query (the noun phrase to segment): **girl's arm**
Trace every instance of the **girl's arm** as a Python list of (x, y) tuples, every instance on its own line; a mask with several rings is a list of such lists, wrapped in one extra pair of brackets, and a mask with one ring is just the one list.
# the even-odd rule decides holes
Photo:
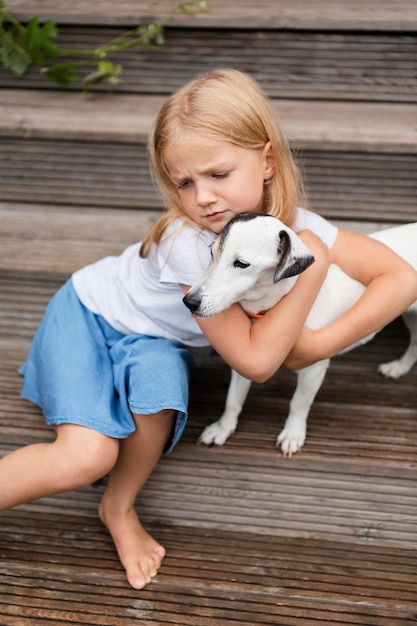
[[(329, 250), (315, 234), (305, 231), (299, 235), (315, 256), (315, 262), (301, 274), (291, 292), (272, 308), (260, 319), (253, 324), (238, 303), (221, 313), (209, 318), (196, 318), (197, 322), (212, 346), (232, 368), (245, 377), (257, 382), (264, 382), (273, 375), (283, 362), (299, 335), (314, 301), (326, 276), (329, 263)], [(183, 286), (183, 292), (187, 292), (189, 287)]]
[(383, 244), (369, 237), (345, 230), (340, 230), (331, 254), (331, 262), (336, 264), (346, 273), (366, 286), (366, 290), (356, 304), (339, 319), (318, 331), (304, 329), (285, 363), (289, 369), (300, 369), (322, 359), (330, 358), (365, 336), (379, 330), (401, 314), (417, 297), (417, 273), (414, 268)]

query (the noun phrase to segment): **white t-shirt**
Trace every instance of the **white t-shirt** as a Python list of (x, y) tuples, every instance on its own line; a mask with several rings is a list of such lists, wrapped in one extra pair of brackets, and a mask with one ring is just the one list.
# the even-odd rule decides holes
[[(210, 345), (192, 315), (182, 302), (183, 294), (181, 285), (193, 285), (198, 281), (210, 262), (210, 246), (216, 235), (209, 231), (203, 231), (196, 226), (186, 224), (178, 219), (167, 230), (161, 243), (154, 247), (149, 257), (143, 259), (139, 256), (140, 242), (129, 246), (118, 256), (106, 257), (73, 273), (73, 283), (78, 296), (83, 304), (94, 313), (103, 316), (106, 321), (117, 330), (125, 334), (142, 334), (165, 338), (189, 347), (206, 347)], [(335, 241), (338, 229), (322, 217), (300, 208), (292, 228), (297, 232), (303, 229), (313, 230), (331, 249)]]

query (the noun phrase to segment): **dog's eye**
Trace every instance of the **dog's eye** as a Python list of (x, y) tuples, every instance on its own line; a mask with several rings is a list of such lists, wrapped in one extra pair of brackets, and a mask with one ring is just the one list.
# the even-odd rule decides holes
[(233, 264), (234, 267), (238, 268), (245, 269), (248, 267), (249, 267), (250, 263), (243, 261), (239, 259), (236, 259)]

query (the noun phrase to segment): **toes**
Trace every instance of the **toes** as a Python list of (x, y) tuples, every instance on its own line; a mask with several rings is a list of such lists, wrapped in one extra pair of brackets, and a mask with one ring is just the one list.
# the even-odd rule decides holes
[(165, 550), (163, 555), (162, 553), (152, 556), (147, 569), (148, 570), (146, 570), (149, 574), (151, 578), (154, 578), (157, 574), (162, 564), (162, 561), (165, 555)]
[(132, 568), (126, 567), (126, 573), (129, 584), (135, 589), (139, 590), (143, 588), (153, 580), (157, 576), (159, 568), (161, 567), (162, 561), (165, 555), (165, 550), (161, 545), (157, 550), (139, 565), (135, 563)]
[(145, 587), (147, 583), (148, 582), (144, 579), (142, 578), (138, 578), (130, 579), (128, 576), (128, 581), (131, 586), (135, 589), (139, 590)]
[(135, 589), (139, 590), (143, 588), (150, 583), (152, 579), (158, 574), (157, 569), (152, 569), (146, 574), (143, 572), (137, 572), (130, 574), (127, 573), (127, 578), (130, 585)]

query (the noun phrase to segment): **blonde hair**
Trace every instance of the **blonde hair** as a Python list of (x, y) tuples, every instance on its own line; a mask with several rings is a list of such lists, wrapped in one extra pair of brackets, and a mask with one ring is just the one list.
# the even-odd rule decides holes
[(186, 84), (165, 101), (158, 113), (150, 136), (149, 147), (151, 170), (160, 191), (167, 211), (153, 226), (144, 238), (140, 256), (147, 257), (153, 243), (159, 243), (167, 227), (179, 217), (186, 221), (191, 222), (183, 210), (177, 189), (171, 179), (163, 158), (167, 147), (180, 142), (185, 133), (195, 132), (211, 141), (226, 142), (241, 147), (254, 150), (261, 149), (270, 141), (275, 170), (269, 185), (265, 186), (262, 211), (278, 218), (289, 225), (293, 224), (297, 207), (304, 202), (301, 179), (287, 140), (283, 134), (269, 100), (255, 81), (246, 74), (234, 69), (219, 69), (200, 76)]

